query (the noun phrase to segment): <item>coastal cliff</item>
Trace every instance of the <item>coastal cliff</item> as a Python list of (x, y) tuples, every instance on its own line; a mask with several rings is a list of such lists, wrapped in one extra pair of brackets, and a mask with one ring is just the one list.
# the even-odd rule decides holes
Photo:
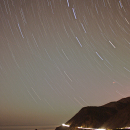
[(130, 127), (130, 97), (127, 97), (115, 102), (111, 102), (106, 104), (102, 106), (91, 106), (82, 108), (80, 111), (69, 120), (66, 123), (64, 123), (70, 127), (60, 126), (58, 127), (54, 130), (74, 130), (78, 129), (82, 127), (83, 128), (103, 128), (108, 129), (106, 128), (113, 129), (126, 127)]

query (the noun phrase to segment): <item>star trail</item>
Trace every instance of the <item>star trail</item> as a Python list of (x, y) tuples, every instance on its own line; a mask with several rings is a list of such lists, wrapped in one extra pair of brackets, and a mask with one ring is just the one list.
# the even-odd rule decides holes
[(1, 103), (0, 112), (0, 125), (59, 125), (68, 120), (83, 107), (101, 105), (111, 101), (118, 100), (124, 97), (130, 96), (130, 0), (0, 0), (0, 105)]

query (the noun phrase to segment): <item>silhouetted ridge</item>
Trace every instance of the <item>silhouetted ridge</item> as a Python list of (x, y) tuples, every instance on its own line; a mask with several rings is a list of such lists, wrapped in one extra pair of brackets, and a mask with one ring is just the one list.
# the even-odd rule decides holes
[(67, 122), (65, 123), (70, 125), (70, 127), (77, 127), (81, 126), (85, 127), (89, 127), (94, 126), (92, 127), (97, 128), (99, 127), (114, 114), (117, 112), (116, 110), (112, 108), (102, 107), (86, 107), (82, 109), (79, 112)]
[(125, 126), (130, 127), (130, 104), (128, 104), (124, 109), (120, 110), (114, 115), (106, 122), (102, 125), (107, 128), (113, 128), (111, 129), (118, 128), (127, 127)]
[(71, 126), (69, 127), (61, 126), (56, 128), (56, 130), (73, 130), (77, 128), (78, 127), (91, 128), (108, 128), (112, 129), (121, 128), (128, 126), (130, 127), (130, 97), (125, 98), (118, 100), (120, 101), (115, 102), (111, 102), (102, 106), (94, 106), (84, 107), (75, 115), (68, 121), (64, 124)]

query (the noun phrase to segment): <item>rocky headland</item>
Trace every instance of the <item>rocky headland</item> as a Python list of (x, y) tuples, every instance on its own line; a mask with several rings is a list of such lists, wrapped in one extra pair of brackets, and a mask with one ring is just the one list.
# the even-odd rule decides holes
[(98, 129), (96, 128), (114, 129), (128, 127), (130, 127), (130, 97), (126, 97), (128, 98), (124, 98), (118, 101), (108, 103), (102, 106), (90, 106), (82, 108), (80, 111), (64, 124), (70, 126), (68, 127), (64, 126), (60, 126), (55, 129), (56, 130), (74, 130), (82, 128), (93, 128)]

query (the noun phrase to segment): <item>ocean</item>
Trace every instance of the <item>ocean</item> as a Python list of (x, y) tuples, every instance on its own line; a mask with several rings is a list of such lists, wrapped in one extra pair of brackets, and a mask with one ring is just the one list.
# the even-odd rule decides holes
[(0, 126), (0, 130), (37, 130), (35, 129), (40, 130), (56, 130), (54, 129), (58, 126)]

